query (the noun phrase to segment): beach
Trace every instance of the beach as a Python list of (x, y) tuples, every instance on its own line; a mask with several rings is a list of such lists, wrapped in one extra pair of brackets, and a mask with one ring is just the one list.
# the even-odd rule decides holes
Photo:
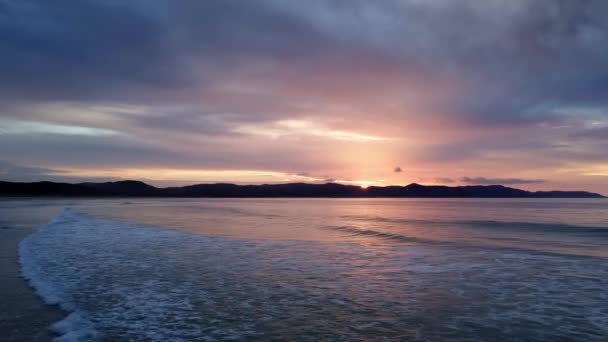
[(291, 341), (608, 342), (608, 1), (391, 0), (377, 1), (286, 0), (82, 1), (0, 0), (0, 341), (86, 342), (113, 341)]
[(35, 294), (33, 290), (21, 276), (17, 256), (17, 247), (19, 242), (28, 235), (34, 232), (41, 225), (46, 223), (54, 214), (50, 212), (46, 214), (41, 213), (29, 215), (19, 215), (19, 219), (13, 212), (12, 214), (3, 209), (0, 213), (0, 287), (0, 321), (1, 341), (49, 341), (55, 336), (49, 328), (51, 324), (58, 321), (66, 314), (55, 306), (50, 306), (44, 303), (40, 297)]
[[(46, 341), (54, 337), (48, 326), (55, 324), (57, 336), (76, 341), (164, 340), (367, 340), (371, 339), (427, 341), (562, 340), (604, 341), (607, 336), (608, 310), (606, 303), (608, 253), (607, 202), (603, 200), (442, 199), (129, 199), (48, 199), (0, 201), (3, 241), (2, 275), (9, 281), (3, 282), (3, 338), (8, 341)], [(36, 295), (19, 276), (20, 271), (38, 291)], [(19, 240), (20, 267), (16, 261), (16, 244)]]

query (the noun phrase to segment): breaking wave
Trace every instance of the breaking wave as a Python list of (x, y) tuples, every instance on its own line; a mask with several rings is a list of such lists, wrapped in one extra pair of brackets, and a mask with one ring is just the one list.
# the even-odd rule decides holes
[(412, 219), (390, 218), (378, 216), (352, 215), (346, 215), (341, 218), (372, 222), (379, 222), (427, 226), (456, 226), (473, 227), (487, 229), (495, 229), (521, 231), (553, 232), (560, 233), (587, 234), (591, 234), (601, 236), (608, 237), (608, 227), (592, 226), (584, 226), (554, 223), (522, 222), (501, 221), (491, 220), (428, 220)]
[(19, 257), (23, 275), (47, 303), (58, 305), (68, 313), (67, 317), (52, 326), (60, 341), (121, 340), (143, 341), (282, 340), (367, 340), (381, 337), (387, 340), (482, 340), (490, 336), (496, 340), (507, 340), (519, 336), (545, 340), (569, 340), (604, 341), (608, 333), (608, 312), (606, 292), (608, 276), (605, 259), (582, 260), (563, 256), (548, 256), (510, 251), (483, 250), (467, 251), (451, 248), (424, 248), (424, 241), (386, 233), (344, 227), (332, 228), (347, 232), (412, 242), (412, 246), (393, 244), (378, 247), (349, 243), (253, 240), (212, 237), (110, 220), (96, 219), (72, 210), (65, 210), (19, 244)]

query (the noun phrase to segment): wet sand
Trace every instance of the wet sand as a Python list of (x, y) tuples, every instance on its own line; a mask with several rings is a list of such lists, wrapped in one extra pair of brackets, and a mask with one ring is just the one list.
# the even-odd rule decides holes
[(54, 210), (47, 214), (35, 215), (17, 215), (0, 210), (0, 341), (51, 341), (54, 336), (48, 326), (62, 319), (65, 315), (58, 307), (47, 305), (39, 298), (20, 275), (20, 269), (17, 258), (17, 246), (20, 241), (50, 219), (54, 215)]

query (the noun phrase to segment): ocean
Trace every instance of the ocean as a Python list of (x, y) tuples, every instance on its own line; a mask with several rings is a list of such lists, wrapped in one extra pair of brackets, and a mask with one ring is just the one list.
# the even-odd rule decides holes
[(25, 222), (43, 222), (17, 245), (19, 271), (46, 304), (59, 306), (65, 314), (50, 326), (58, 341), (321, 341), (608, 341), (608, 201), (603, 199), (144, 199), (6, 199), (0, 201), (0, 223), (6, 231), (25, 228)]

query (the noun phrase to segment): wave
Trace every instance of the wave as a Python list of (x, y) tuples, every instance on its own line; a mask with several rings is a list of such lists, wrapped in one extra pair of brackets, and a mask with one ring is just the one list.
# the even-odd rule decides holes
[(495, 228), (508, 230), (529, 231), (549, 232), (581, 234), (590, 234), (604, 236), (608, 237), (608, 227), (593, 226), (575, 225), (556, 223), (523, 222), (511, 221), (483, 220), (430, 220), (412, 219), (390, 218), (378, 216), (345, 215), (340, 218), (359, 220), (363, 221), (392, 223), (427, 226), (462, 226), (479, 228), (484, 229), (493, 229)]
[(353, 226), (324, 226), (320, 228), (322, 229), (343, 232), (349, 233), (355, 236), (366, 236), (373, 237), (407, 243), (434, 244), (439, 244), (443, 245), (448, 244), (452, 244), (449, 242), (422, 238), (410, 237), (404, 235), (379, 231), (368, 229), (361, 228)]
[[(97, 219), (72, 210), (65, 210), (19, 244), (19, 258), (23, 275), (47, 303), (58, 305), (70, 314), (53, 326), (59, 341), (123, 340), (152, 341), (229, 340), (372, 340), (382, 336), (389, 340), (444, 340), (454, 336), (454, 326), (470, 326), (470, 322), (489, 329), (500, 339), (512, 338), (512, 331), (494, 327), (509, 327), (517, 315), (526, 315), (526, 320), (515, 322), (522, 326), (521, 336), (537, 336), (542, 340), (581, 339), (603, 342), (608, 315), (604, 310), (607, 271), (605, 260), (579, 260), (491, 250), (475, 251), (446, 248), (361, 248), (359, 244), (310, 242), (253, 240), (212, 237), (112, 220)], [(406, 242), (438, 242), (347, 226), (324, 228)], [(484, 330), (458, 329), (463, 340), (482, 340)], [(512, 293), (521, 293), (525, 285), (526, 300), (513, 301)], [(479, 301), (478, 287), (484, 287), (484, 300)], [(527, 322), (548, 322), (541, 327)]]
[[(184, 245), (191, 237), (187, 234), (175, 231), (150, 228), (141, 228), (125, 222), (93, 219), (84, 214), (66, 208), (36, 232), (20, 242), (18, 249), (22, 275), (48, 305), (57, 305), (68, 313), (67, 317), (51, 326), (51, 330), (58, 334), (57, 341), (129, 340), (137, 339), (154, 340), (186, 340), (201, 335), (200, 329), (191, 323), (190, 311), (186, 293), (191, 289), (185, 281), (170, 281), (162, 279), (169, 275), (168, 270), (183, 267), (171, 254), (173, 250), (179, 251), (179, 245)], [(163, 248), (162, 243), (171, 241), (167, 246)]]
[[(320, 229), (347, 233), (353, 236), (358, 236), (374, 238), (406, 244), (414, 244), (420, 246), (447, 246), (455, 248), (459, 248), (513, 252), (522, 252), (533, 255), (556, 256), (563, 256), (579, 258), (594, 258), (598, 257), (603, 258), (605, 254), (598, 255), (590, 253), (585, 250), (580, 250), (577, 245), (569, 246), (564, 245), (559, 248), (561, 246), (548, 246), (545, 244), (538, 246), (531, 245), (526, 247), (522, 244), (522, 240), (518, 238), (500, 237), (489, 236), (484, 237), (482, 241), (465, 239), (456, 239), (444, 240), (424, 238), (408, 236), (401, 234), (351, 226), (324, 226)], [(495, 241), (508, 243), (506, 245), (502, 244), (495, 244)]]
[[(51, 326), (51, 330), (60, 336), (55, 341), (93, 341), (97, 339), (97, 332), (93, 327), (92, 322), (80, 313), (76, 311), (76, 307), (74, 303), (66, 298), (66, 294), (61, 284), (55, 284), (48, 281), (46, 265), (42, 262), (43, 258), (53, 258), (45, 253), (46, 252), (37, 237), (42, 236), (55, 225), (62, 223), (63, 219), (68, 215), (69, 211), (65, 210), (43, 226), (35, 233), (20, 242), (18, 248), (18, 259), (21, 269), (21, 274), (35, 290), (45, 303), (51, 305), (57, 305), (63, 310), (70, 313), (67, 317)], [(53, 241), (48, 241), (46, 245), (51, 245)]]
[[(339, 279), (334, 279), (334, 251), (325, 249), (324, 244), (315, 242), (254, 240), (206, 236), (113, 220), (100, 219), (72, 210), (65, 210), (19, 244), (19, 252), (22, 274), (46, 303), (59, 306), (68, 313), (66, 318), (51, 327), (59, 336), (58, 341), (133, 340), (164, 341), (269, 339), (288, 340), (301, 333), (294, 327), (294, 322), (302, 322), (318, 336), (337, 340), (341, 334), (325, 324), (326, 319), (346, 325), (346, 316), (353, 308), (343, 311), (342, 306), (353, 299), (341, 301), (339, 288), (351, 285), (343, 284), (334, 288)], [(351, 246), (345, 246), (347, 255), (355, 256)]]

